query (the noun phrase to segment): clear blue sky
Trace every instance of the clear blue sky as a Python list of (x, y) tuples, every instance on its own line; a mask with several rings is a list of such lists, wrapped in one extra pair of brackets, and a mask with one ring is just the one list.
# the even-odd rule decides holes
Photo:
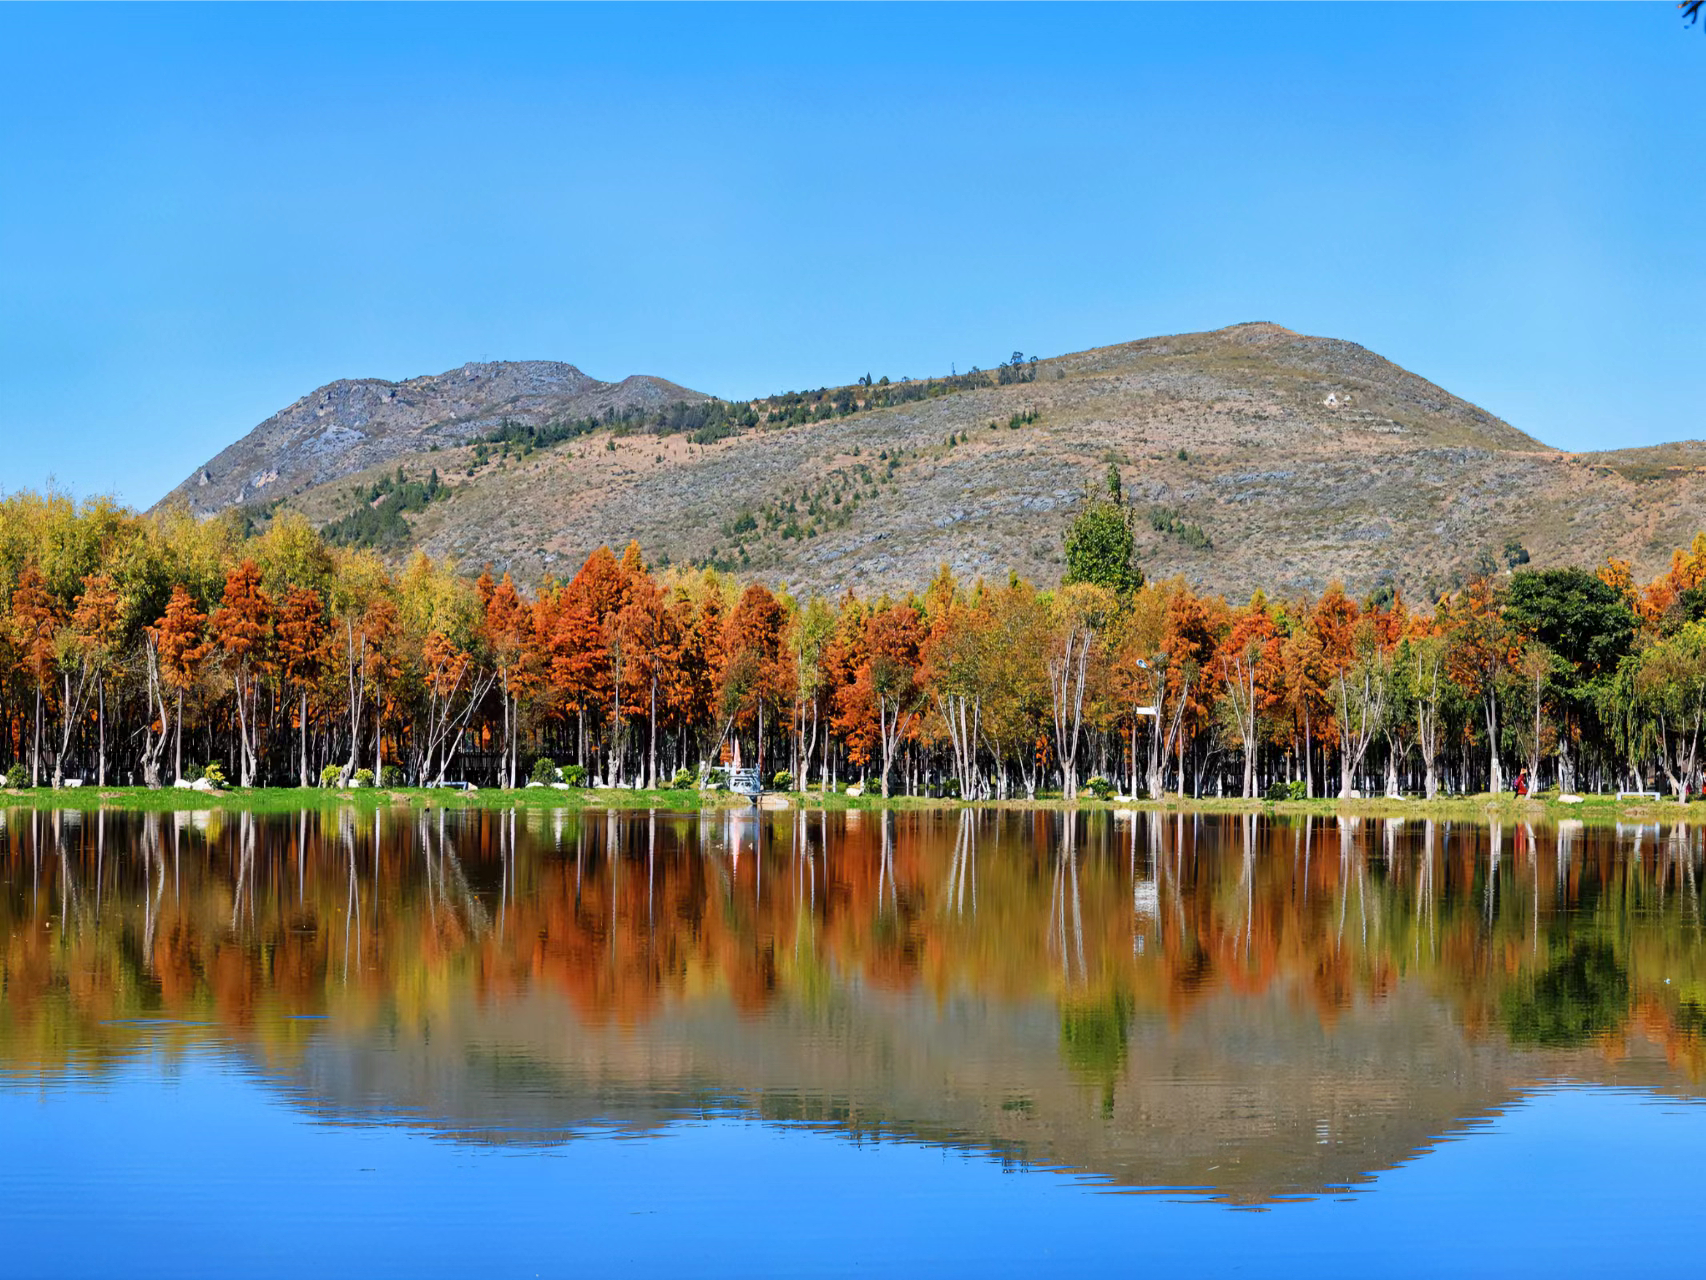
[(1601, 6), (667, 7), (0, 7), (0, 489), (59, 483), (147, 505), (208, 456), (296, 397), (337, 376), (411, 377), (483, 358), (564, 358), (605, 379), (649, 371), (720, 395), (750, 394), (969, 366), (1259, 318), (1361, 342), (1563, 448), (1597, 448), (1701, 436), (1706, 298), (1706, 39), (1664, 3)]

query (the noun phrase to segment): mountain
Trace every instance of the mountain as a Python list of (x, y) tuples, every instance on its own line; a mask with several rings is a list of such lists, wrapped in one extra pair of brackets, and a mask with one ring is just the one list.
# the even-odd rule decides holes
[(600, 382), (565, 362), (531, 361), (466, 364), (446, 373), (393, 382), (376, 379), (340, 380), (323, 386), (268, 419), (174, 488), (161, 505), (181, 502), (200, 515), (247, 503), (264, 502), (439, 447), (459, 445), (510, 421), (531, 425), (616, 412), (654, 410), (669, 404), (707, 398), (659, 378), (632, 375), (619, 383)]
[[(1017, 572), (1046, 583), (1060, 576), (1062, 533), (1076, 507), (1117, 468), (1137, 525), (1139, 558), (1149, 576), (1183, 573), (1201, 586), (1240, 597), (1255, 589), (1317, 592), (1337, 577), (1359, 594), (1389, 582), (1413, 598), (1459, 582), (1477, 562), (1593, 563), (1615, 554), (1650, 572), (1706, 523), (1706, 446), (1690, 443), (1585, 455), (1562, 452), (1356, 344), (1252, 322), (1208, 333), (1159, 337), (948, 377), (790, 393), (727, 406), (657, 379), (595, 384), (568, 365), (476, 365), (430, 380), (336, 383), (275, 416), (172, 493), (201, 513), (256, 501), (298, 509), (322, 527), (383, 503), (396, 467), (418, 481), (437, 471), (445, 487), (390, 524), (389, 552), (419, 547), (473, 567), (489, 562), (524, 579), (571, 573), (590, 549), (635, 540), (657, 561), (715, 565), (800, 589), (881, 591), (917, 588), (944, 562), (964, 579)], [(596, 407), (633, 407), (613, 428), (567, 421)], [(697, 430), (658, 429), (666, 405), (697, 405), (700, 415), (664, 415)], [(525, 424), (493, 437), (503, 419)]]

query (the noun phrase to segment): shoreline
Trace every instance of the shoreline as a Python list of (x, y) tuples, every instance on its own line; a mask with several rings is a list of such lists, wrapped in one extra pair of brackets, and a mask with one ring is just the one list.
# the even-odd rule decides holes
[[(1612, 796), (1585, 795), (1580, 803), (1564, 804), (1553, 798), (1484, 794), (1434, 799), (1336, 798), (1278, 801), (1177, 797), (1143, 801), (1099, 800), (1086, 796), (1070, 803), (1055, 795), (1026, 799), (962, 801), (948, 798), (826, 795), (816, 792), (766, 793), (765, 811), (800, 809), (858, 811), (1071, 810), (1089, 813), (1120, 811), (1202, 814), (1427, 819), (1478, 821), (1594, 820), (1647, 823), (1667, 820), (1706, 821), (1706, 801), (1620, 800)], [(655, 810), (678, 813), (749, 808), (752, 802), (734, 793), (687, 790), (578, 789), (566, 792), (541, 788), (467, 791), (413, 788), (233, 788), (212, 793), (185, 789), (111, 786), (102, 788), (0, 790), (0, 810), (162, 812), (219, 810), (258, 812), (286, 812), (347, 807), (433, 809)]]

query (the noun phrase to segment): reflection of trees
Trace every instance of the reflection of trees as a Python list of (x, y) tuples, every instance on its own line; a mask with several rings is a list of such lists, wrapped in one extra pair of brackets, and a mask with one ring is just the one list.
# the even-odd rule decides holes
[(1082, 902), (1079, 881), (1077, 846), (1078, 815), (1069, 812), (1062, 815), (1062, 834), (1054, 857), (1048, 938), (1050, 950), (1059, 965), (1065, 989), (1071, 991), (1087, 980)]
[(946, 884), (942, 896), (943, 909), (962, 916), (968, 911), (967, 898), (969, 885), (971, 914), (976, 914), (977, 812), (966, 808), (960, 814), (955, 846)]
[(1537, 975), (1508, 989), (1503, 1000), (1503, 1018), (1513, 1043), (1554, 1048), (1576, 1048), (1621, 1029), (1629, 1014), (1629, 980), (1612, 947), (1603, 941), (1579, 940), (1566, 944), (1566, 949)]
[(126, 1052), (147, 1038), (134, 1019), (172, 1018), (176, 1035), (236, 1034), (288, 1055), (312, 1032), (296, 1015), (332, 1013), (361, 1025), (426, 1026), (457, 998), (502, 1001), (526, 990), (556, 992), (585, 1023), (637, 1024), (674, 1005), (715, 998), (752, 1013), (787, 1002), (827, 1020), (852, 985), (997, 1002), (1051, 1001), (1059, 1010), (1063, 1060), (1104, 1091), (1124, 1061), (1117, 1047), (1140, 1011), (1181, 1023), (1206, 1000), (1281, 992), (1331, 1026), (1344, 1008), (1417, 982), (1450, 1005), (1469, 1032), (1547, 1048), (1609, 1043), (1625, 1030), (1653, 1037), (1688, 1071), (1701, 1073), (1706, 971), (1699, 897), (1699, 830), (1505, 829), (1458, 823), (1290, 822), (1147, 813), (1117, 824), (1107, 815), (963, 810), (957, 813), (641, 815), (383, 812), (370, 824), (336, 812), (265, 817), (10, 814), (0, 832), (0, 1059), (49, 1068)]
[(1070, 999), (1063, 1002), (1061, 1012), (1061, 1045), (1063, 1057), (1071, 1068), (1100, 1089), (1103, 1114), (1112, 1115), (1116, 1082), (1123, 1073), (1128, 1049), (1128, 1030), (1131, 1017), (1130, 1000), (1116, 988), (1089, 1001)]

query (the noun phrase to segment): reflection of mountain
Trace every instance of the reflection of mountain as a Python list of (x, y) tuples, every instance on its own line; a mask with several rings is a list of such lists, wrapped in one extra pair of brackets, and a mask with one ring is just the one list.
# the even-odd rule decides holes
[(1153, 1016), (1130, 1028), (1127, 1067), (1113, 1082), (1111, 1110), (1101, 1086), (1081, 1079), (1060, 1058), (1058, 1015), (1046, 1005), (1012, 1010), (966, 1000), (942, 1009), (926, 997), (856, 991), (827, 1019), (782, 1006), (753, 1019), (724, 1002), (661, 1013), (641, 1036), (617, 1028), (586, 1028), (558, 1001), (536, 995), (492, 1008), (469, 1001), (433, 1021), (430, 1036), (377, 1033), (319, 1038), (281, 1078), (291, 1093), (331, 1120), (403, 1121), (467, 1140), (494, 1143), (556, 1141), (587, 1127), (649, 1129), (709, 1107), (819, 1125), (860, 1137), (892, 1137), (967, 1146), (1028, 1163), (1068, 1168), (1129, 1186), (1207, 1188), (1218, 1197), (1246, 1203), (1355, 1185), (1513, 1101), (1536, 1081), (1557, 1076), (1646, 1085), (1668, 1078), (1663, 1059), (1654, 1053), (1612, 1069), (1593, 1059), (1543, 1058), (1468, 1040), (1435, 1001), (1407, 989), (1380, 1003), (1358, 1003), (1328, 1031), (1286, 997), (1216, 998), (1175, 1029)]
[(265, 1077), (328, 1118), (399, 1119), (477, 1141), (549, 1140), (590, 1124), (648, 1128), (708, 1105), (880, 1135), (962, 1144), (1140, 1186), (1200, 1186), (1239, 1202), (1350, 1185), (1506, 1104), (1539, 1081), (1562, 1078), (1698, 1091), (1702, 969), (1695, 834), (1633, 835), (1201, 820), (1061, 827), (1058, 815), (770, 817), (762, 831), (728, 817), (473, 814), (429, 820), (403, 812), (356, 824), (336, 816), (182, 825), (126, 819), (0, 828), (0, 929), (5, 933), (0, 1058), (13, 1071), (50, 1072), (124, 1053), (162, 1033), (137, 1021), (165, 1017), (174, 1037), (237, 1040)]

